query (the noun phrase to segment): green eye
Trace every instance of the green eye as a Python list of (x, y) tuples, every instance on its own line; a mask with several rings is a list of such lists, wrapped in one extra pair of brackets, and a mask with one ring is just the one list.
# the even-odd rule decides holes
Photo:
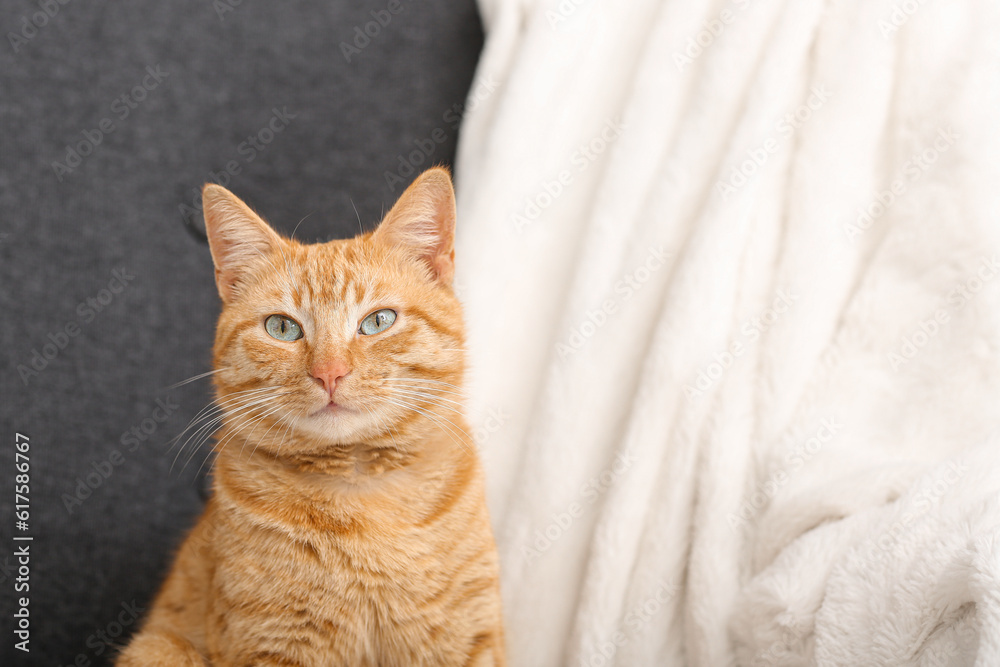
[(274, 338), (283, 341), (293, 341), (303, 337), (300, 325), (290, 318), (280, 315), (270, 315), (265, 322), (265, 328), (268, 334)]
[(389, 328), (394, 322), (396, 318), (396, 314), (393, 310), (387, 309), (381, 309), (370, 314), (363, 319), (360, 326), (359, 331), (362, 335), (371, 335), (379, 333)]

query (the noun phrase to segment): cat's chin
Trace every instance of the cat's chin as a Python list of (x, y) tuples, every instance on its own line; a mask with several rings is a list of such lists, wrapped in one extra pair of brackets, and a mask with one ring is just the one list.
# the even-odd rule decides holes
[(315, 409), (297, 420), (299, 427), (316, 437), (333, 442), (350, 442), (358, 437), (358, 431), (362, 425), (357, 422), (362, 413), (355, 407), (332, 401)]

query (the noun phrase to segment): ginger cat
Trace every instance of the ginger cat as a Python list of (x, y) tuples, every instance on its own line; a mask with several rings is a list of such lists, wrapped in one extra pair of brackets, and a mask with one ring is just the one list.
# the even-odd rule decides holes
[(449, 172), (436, 167), (423, 173), (404, 193), (376, 230), (353, 239), (306, 245), (281, 237), (228, 190), (210, 183), (203, 190), (204, 214), (222, 307), (214, 345), (215, 386), (224, 421), (217, 436), (213, 497), (183, 546), (143, 626), (118, 658), (118, 667), (239, 666), (505, 665), (497, 554), (487, 512), (482, 468), (459, 408), (464, 370), (464, 332), (460, 305), (453, 292), (455, 205)]

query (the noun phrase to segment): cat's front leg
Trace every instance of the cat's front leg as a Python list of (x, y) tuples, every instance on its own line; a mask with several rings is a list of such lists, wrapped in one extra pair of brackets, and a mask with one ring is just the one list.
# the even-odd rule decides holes
[(291, 659), (280, 655), (267, 652), (249, 652), (242, 653), (236, 658), (229, 662), (220, 662), (219, 665), (231, 665), (235, 667), (251, 666), (256, 667), (303, 667), (303, 663)]
[(116, 667), (208, 667), (208, 663), (190, 641), (170, 631), (153, 629), (147, 629), (139, 632), (132, 640), (116, 661)]

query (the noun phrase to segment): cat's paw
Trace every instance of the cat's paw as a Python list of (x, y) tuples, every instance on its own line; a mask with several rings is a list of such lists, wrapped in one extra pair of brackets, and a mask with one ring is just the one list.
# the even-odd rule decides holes
[(208, 663), (190, 641), (171, 632), (156, 630), (146, 630), (136, 635), (115, 662), (115, 667), (209, 667)]

